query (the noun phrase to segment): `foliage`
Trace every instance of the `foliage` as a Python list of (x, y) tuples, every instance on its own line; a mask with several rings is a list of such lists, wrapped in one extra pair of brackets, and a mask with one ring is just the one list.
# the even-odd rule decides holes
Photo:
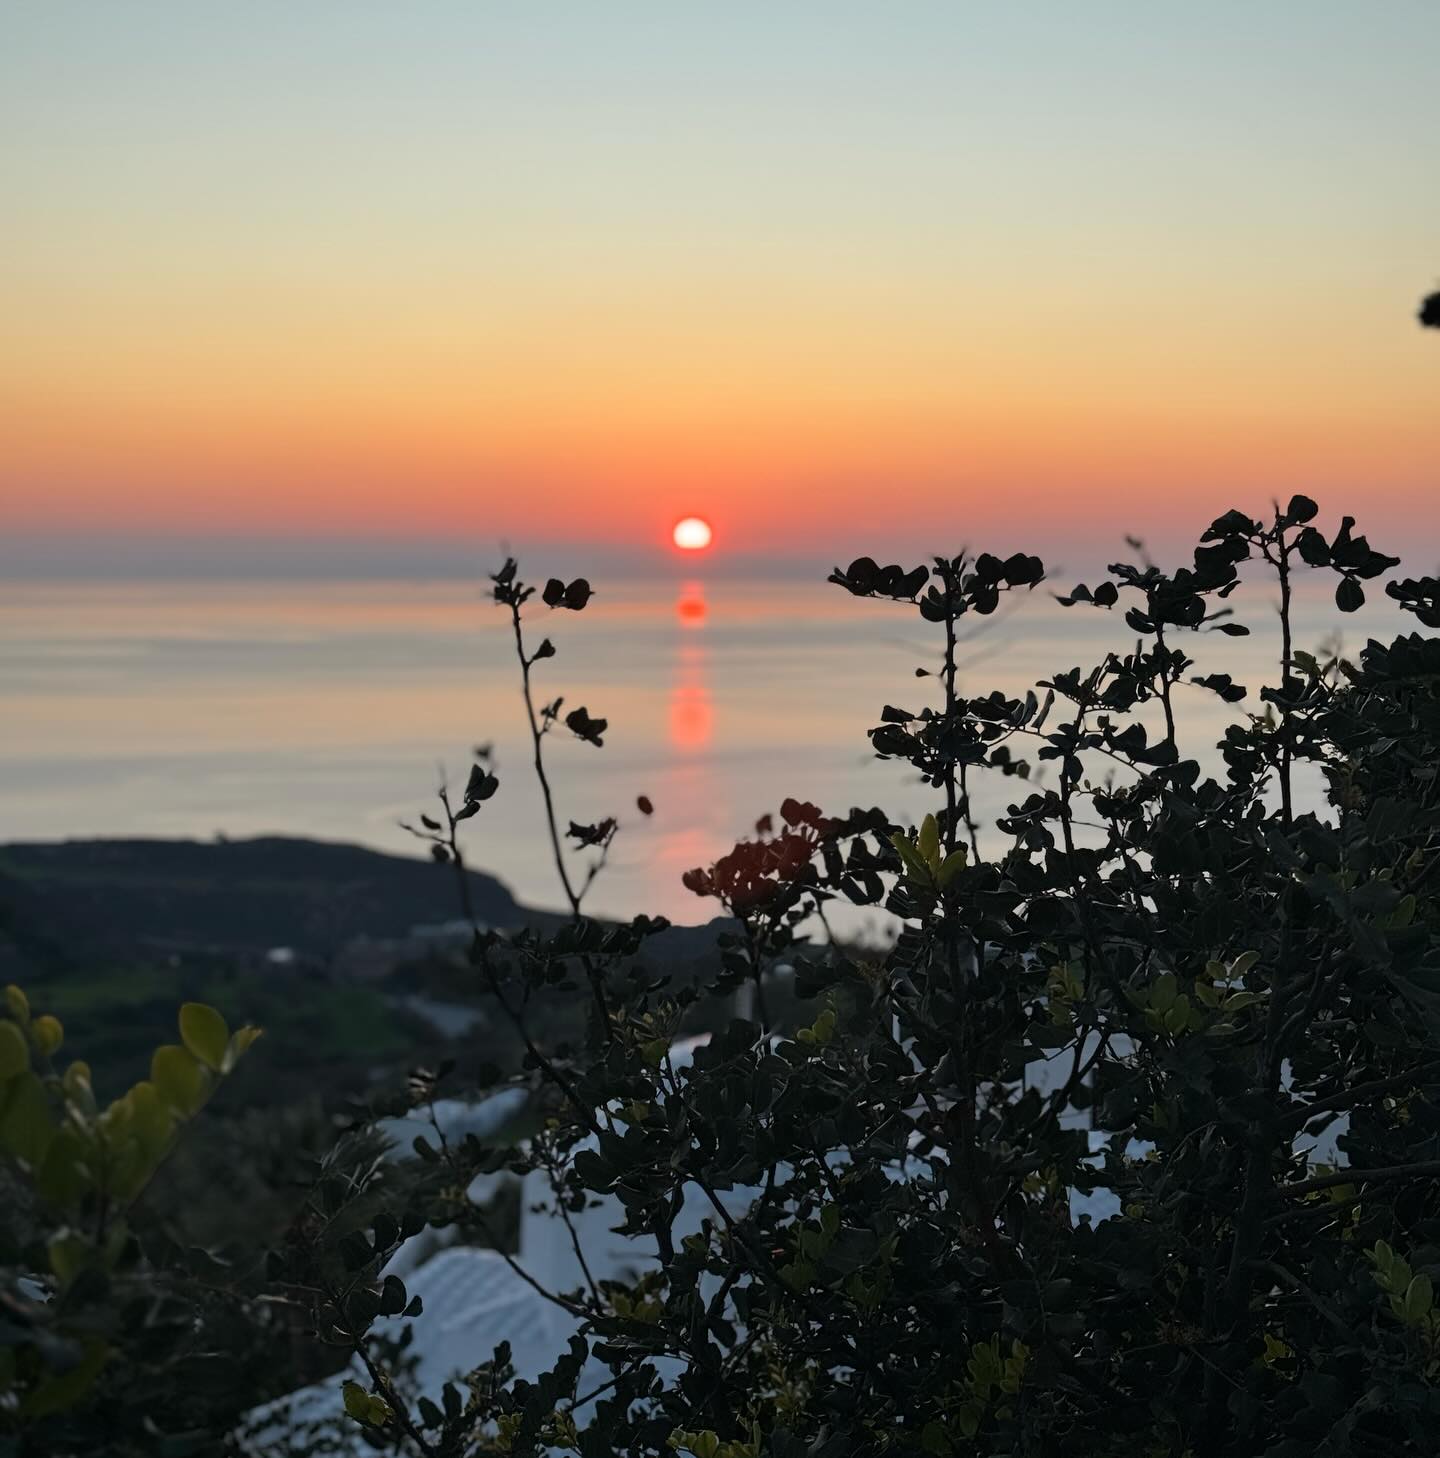
[(182, 959), (175, 965), (101, 961), (27, 985), (31, 995), (63, 1020), (71, 1045), (83, 1048), (97, 1095), (123, 1090), (148, 1072), (154, 1046), (170, 1037), (177, 1005), (187, 1000), (225, 1007), (234, 1018), (266, 1027), (266, 1036), (250, 1055), (256, 1071), (219, 1089), (220, 1108), (227, 1112), (258, 1105), (290, 1105), (313, 1094), (361, 1089), (376, 1065), (388, 1065), (401, 1073), (427, 1040), (427, 1027), (387, 1003), (386, 988), (367, 984), (349, 985), (292, 973), (247, 976), (229, 960), (215, 955)]
[[(399, 1169), (357, 1128), (321, 1157), (284, 1242), (267, 1256), (268, 1295), (304, 1309), (315, 1332), (349, 1357), (342, 1417), (354, 1444), (419, 1455), (556, 1452), (737, 1458), (863, 1458), (867, 1455), (1358, 1455), (1431, 1452), (1440, 1399), (1434, 1283), (1440, 1275), (1440, 907), (1434, 885), (1440, 812), (1440, 640), (1409, 631), (1343, 660), (1305, 652), (1292, 641), (1296, 579), (1316, 573), (1350, 614), (1397, 563), (1342, 523), (1323, 532), (1315, 503), (1300, 495), (1262, 519), (1227, 511), (1174, 571), (1127, 561), (1058, 597), (1066, 608), (1122, 615), (1130, 644), (1092, 665), (1063, 668), (1022, 696), (965, 691), (956, 653), (967, 629), (1044, 584), (1037, 557), (958, 554), (908, 568), (862, 557), (831, 574), (842, 591), (914, 614), (936, 637), (929, 703), (884, 706), (868, 736), (876, 755), (908, 765), (935, 796), (919, 825), (896, 825), (878, 808), (833, 815), (793, 798), (686, 885), (730, 914), (707, 985), (648, 969), (641, 953), (664, 922), (597, 923), (582, 906), (621, 826), (617, 815), (563, 834), (546, 754), (563, 733), (601, 750), (607, 720), (534, 692), (553, 640), (528, 648), (527, 623), (537, 610), (583, 611), (594, 595), (588, 579), (531, 589), (508, 561), (492, 582), (511, 625), (552, 850), (570, 915), (561, 926), (502, 935), (474, 920), (473, 975), (513, 1034), (545, 1122), (521, 1143), (421, 1138)], [(579, 1334), (538, 1380), (516, 1379), (506, 1349), (434, 1398), (411, 1393), (404, 1355), (372, 1334), (380, 1315), (427, 1318), (387, 1261), (426, 1225), (487, 1233), (466, 1192), (474, 1175), (504, 1168), (538, 1173), (568, 1215), (601, 1198), (651, 1259), (643, 1277), (545, 1293), (575, 1318)], [(1279, 596), (1275, 682), (1265, 687), (1194, 669), (1194, 634), (1245, 635), (1230, 600), (1247, 572), (1267, 573)], [(466, 904), (465, 837), (483, 835), (506, 788), (485, 761), (416, 828)], [(194, 1106), (225, 1053), (212, 1014), (190, 1012), (154, 1080), (174, 1110)], [(821, 933), (840, 901), (888, 910), (901, 930), (884, 952), (847, 948)], [(682, 1061), (673, 1040), (704, 996), (734, 994), (743, 1012)], [(1183, 696), (1199, 694), (1230, 716), (1207, 769), (1184, 739)], [(1385, 593), (1426, 628), (1440, 625), (1440, 580), (1391, 580)], [(548, 1041), (533, 1010), (560, 993), (587, 1006), (583, 1039)], [(422, 1109), (465, 1080), (443, 1067), (418, 1071), (398, 1102)], [(979, 777), (994, 776), (1014, 797), (992, 825), (976, 815)], [(804, 1013), (793, 1021), (773, 1015), (783, 962)], [(0, 1053), (27, 1078), (13, 1033)]]
[[(964, 623), (1043, 581), (1035, 557), (959, 556), (908, 569), (859, 558), (831, 579), (850, 593), (907, 607), (941, 634), (938, 704), (884, 710), (869, 737), (878, 755), (907, 762), (937, 793), (936, 809), (917, 827), (893, 826), (878, 809), (832, 816), (792, 799), (725, 857), (685, 880), (733, 914), (716, 989), (748, 989), (753, 1018), (735, 1020), (679, 1068), (669, 1042), (700, 990), (629, 970), (654, 922), (606, 930), (579, 915), (552, 937), (476, 935), (474, 965), (529, 1050), (527, 1066), (555, 1113), (527, 1148), (430, 1152), (456, 1185), (485, 1164), (543, 1165), (571, 1198), (617, 1197), (624, 1229), (659, 1255), (640, 1285), (551, 1293), (582, 1317), (583, 1343), (540, 1382), (476, 1382), (443, 1413), (432, 1402), (407, 1412), (382, 1372), (373, 1387), (392, 1441), (412, 1452), (751, 1455), (1090, 1453), (1106, 1455), (1425, 1452), (1440, 1408), (1431, 1286), (1440, 1267), (1440, 974), (1434, 893), (1440, 642), (1413, 634), (1367, 644), (1355, 662), (1323, 662), (1292, 643), (1294, 578), (1329, 573), (1344, 613), (1396, 564), (1343, 523), (1324, 534), (1313, 502), (1299, 496), (1264, 520), (1226, 512), (1177, 571), (1124, 563), (1059, 601), (1123, 613), (1136, 647), (1054, 675), (1022, 698), (961, 693), (955, 654)], [(1227, 674), (1195, 675), (1187, 635), (1247, 633), (1227, 604), (1247, 563), (1272, 572), (1280, 591), (1279, 677), (1256, 693)], [(810, 943), (804, 931), (834, 898), (888, 908), (903, 924), (893, 950), (868, 957)], [(593, 1006), (587, 1050), (542, 1048), (525, 1017), (537, 989), (583, 987)], [(1211, 778), (1181, 745), (1178, 698), (1198, 691), (1235, 708)], [(791, 961), (809, 1019), (785, 1032), (765, 1016), (779, 959)], [(971, 792), (979, 774), (1008, 776), (1021, 793), (991, 830), (976, 825)], [(532, 657), (520, 630), (530, 591), (508, 563), (495, 585), (512, 618), (528, 695)], [(444, 861), (462, 865), (458, 829), (484, 807), (470, 799), (429, 828)], [(1387, 590), (1431, 626), (1438, 584), (1407, 578)], [(610, 1368), (608, 1389), (593, 1400), (575, 1390), (583, 1355)], [(1302, 804), (1295, 778), (1301, 763), (1320, 772), (1327, 804)], [(1075, 1218), (1071, 1194), (1112, 1196), (1109, 1219)], [(1310, 1154), (1326, 1127), (1339, 1127), (1344, 1169)], [(533, 718), (537, 746), (559, 722), (559, 701)], [(676, 1223), (690, 1199), (709, 1211), (697, 1228)], [(545, 600), (574, 608), (555, 582)]]
[[(139, 1201), (189, 1125), (260, 1034), (253, 1026), (232, 1030), (212, 1007), (189, 1002), (180, 1009), (177, 1041), (154, 1050), (150, 1074), (104, 1108), (97, 1102), (86, 1062), (57, 1063), (65, 1032), (56, 1016), (34, 1013), (22, 988), (7, 986), (0, 1028), (0, 1147), (10, 1161), (0, 1242), (0, 1433), (23, 1433), (23, 1452), (93, 1450), (105, 1433), (116, 1451), (148, 1451), (164, 1435), (156, 1420), (163, 1410), (188, 1418), (190, 1405), (174, 1396), (187, 1383), (214, 1394), (206, 1366), (239, 1360), (238, 1350), (222, 1356), (217, 1348), (231, 1345), (225, 1311), (208, 1311), (188, 1269), (143, 1248), (131, 1218)], [(159, 1451), (198, 1451), (182, 1441)]]

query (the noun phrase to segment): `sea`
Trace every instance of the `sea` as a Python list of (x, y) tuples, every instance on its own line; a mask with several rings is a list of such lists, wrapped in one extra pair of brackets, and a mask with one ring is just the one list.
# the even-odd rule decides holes
[[(0, 583), (0, 841), (136, 836), (214, 838), (277, 834), (356, 843), (403, 855), (426, 852), (403, 825), (432, 810), (440, 784), (459, 790), (480, 748), (499, 775), (500, 791), (464, 829), (470, 862), (502, 879), (524, 904), (561, 905), (530, 749), (511, 626), (483, 578), (350, 580), (15, 580)], [(551, 637), (556, 655), (535, 664), (536, 695), (607, 720), (601, 748), (557, 730), (544, 741), (562, 826), (614, 816), (622, 828), (585, 904), (598, 915), (662, 914), (681, 924), (703, 922), (716, 912), (681, 886), (683, 871), (715, 859), (790, 795), (833, 813), (878, 804), (914, 823), (935, 801), (907, 767), (876, 758), (865, 735), (888, 704), (915, 710), (934, 699), (941, 633), (907, 606), (854, 599), (822, 579), (805, 577), (675, 575), (595, 582), (596, 594), (583, 613), (528, 607), (530, 646)], [(962, 692), (1019, 694), (1055, 673), (1135, 646), (1121, 612), (1059, 606), (1048, 583), (970, 628), (961, 646)], [(1222, 671), (1253, 687), (1250, 700), (1231, 708), (1197, 687), (1181, 695), (1181, 748), (1218, 772), (1214, 746), (1229, 719), (1258, 707), (1253, 689), (1273, 679), (1279, 644), (1273, 588), (1259, 586), (1230, 600), (1251, 636), (1185, 635), (1196, 673)], [(1341, 616), (1326, 591), (1306, 586), (1297, 602), (1297, 646), (1355, 654), (1366, 640), (1414, 627), (1376, 589), (1360, 615)], [(982, 822), (1018, 799), (1022, 784), (993, 775), (978, 784), (975, 807)], [(572, 854), (580, 880), (595, 852)]]

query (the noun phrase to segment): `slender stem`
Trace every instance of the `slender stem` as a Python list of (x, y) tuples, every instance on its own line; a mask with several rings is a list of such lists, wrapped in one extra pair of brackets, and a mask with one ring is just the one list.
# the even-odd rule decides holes
[[(365, 1367), (373, 1386), (386, 1401), (400, 1426), (424, 1455), (434, 1455), (437, 1451), (425, 1438), (411, 1417), (406, 1404), (396, 1391), (391, 1376), (375, 1363), (365, 1346), (365, 1336), (350, 1329), (348, 1322), (343, 1329), (352, 1350)], [(339, 1294), (327, 1283), (323, 1292), (340, 1318), (345, 1319)]]
[(477, 1210), (470, 1216), (484, 1233), (494, 1251), (515, 1275), (545, 1300), (577, 1318), (588, 1319), (594, 1314), (560, 1294), (549, 1289), (521, 1264), (515, 1257), (505, 1250), (497, 1233), (493, 1231), (485, 1217)]
[(530, 1057), (543, 1074), (564, 1094), (591, 1133), (600, 1133), (600, 1127), (590, 1107), (580, 1097), (574, 1086), (536, 1045), (521, 1015), (511, 1004), (490, 961), (488, 952), (482, 943), (479, 925), (474, 912), (467, 871), (458, 842), (455, 817), (450, 812), (448, 798), (442, 793), (441, 799), (450, 822), (447, 846), (451, 862), (456, 872), (463, 914), (472, 926), (479, 964), (492, 994), (523, 1042)]
[[(1059, 802), (1059, 818), (1065, 852), (1065, 866), (1075, 911), (1081, 927), (1083, 956), (1086, 964), (1087, 988), (1093, 989), (1098, 985), (1095, 979), (1096, 965), (1106, 973), (1107, 984), (1113, 983), (1106, 950), (1090, 915), (1090, 898), (1082, 890), (1076, 870), (1076, 844), (1073, 833), (1073, 816), (1071, 804), (1074, 793), (1074, 782), (1066, 773), (1062, 762)], [(1084, 723), (1090, 708), (1088, 694), (1077, 704), (1077, 717), (1073, 722), (1075, 742), (1079, 743), (1084, 733)]]
[(1280, 1128), (1299, 1128), (1321, 1114), (1350, 1108), (1367, 1099), (1408, 1087), (1417, 1087), (1440, 1073), (1440, 1059), (1417, 1066), (1390, 1077), (1356, 1085), (1320, 1099), (1314, 1100), (1292, 1110), (1280, 1119)]
[[(1040, 1113), (1020, 1131), (1019, 1138), (1028, 1138), (1050, 1119), (1061, 1114), (1076, 1090), (1108, 1051), (1112, 1032), (1100, 1034), (1098, 1029), (1083, 1023), (1076, 1031), (1076, 1041), (1070, 1073), (1065, 1083), (1048, 1096)], [(1085, 1043), (1092, 1032), (1098, 1034), (1095, 1048), (1089, 1055), (1085, 1056)]]
[(962, 764), (959, 769), (960, 813), (966, 831), (972, 863), (978, 863), (980, 856), (978, 842), (978, 828), (971, 810), (971, 803), (968, 782), (968, 764)]
[(1317, 1312), (1321, 1315), (1345, 1337), (1353, 1339), (1355, 1334), (1334, 1309), (1314, 1292), (1312, 1288), (1284, 1267), (1272, 1261), (1255, 1261), (1255, 1267), (1275, 1276), (1309, 1302)]
[(833, 949), (838, 948), (838, 942), (834, 931), (825, 913), (823, 900), (816, 896), (815, 901), (815, 911), (827, 938), (828, 945)]
[(1283, 821), (1287, 829), (1291, 825), (1293, 810), (1292, 783), (1292, 750), (1288, 701), (1288, 686), (1291, 675), (1293, 656), (1291, 611), (1292, 589), (1289, 564), (1290, 546), (1281, 532), (1279, 536), (1276, 561), (1281, 593), (1280, 613), (1282, 644), (1281, 671), (1282, 702), (1281, 711), (1280, 783)]
[[(601, 861), (593, 869), (578, 893), (573, 885), (565, 860), (554, 804), (554, 799), (544, 762), (543, 745), (543, 729), (535, 708), (531, 680), (532, 659), (526, 654), (523, 636), (520, 600), (512, 599), (510, 606), (516, 653), (521, 668), (523, 697), (531, 736), (534, 769), (542, 791), (546, 822), (554, 859), (565, 896), (570, 906), (573, 922), (581, 921), (581, 902), (608, 854), (608, 843), (602, 852)], [(588, 957), (582, 956), (581, 960), (591, 987), (600, 1022), (608, 1043), (614, 1038), (613, 1023), (600, 972)]]
[(741, 918), (745, 934), (755, 996), (755, 1009), (763, 1036), (768, 1036), (770, 1023), (763, 983), (763, 962), (760, 949), (760, 939), (756, 936), (754, 928), (747, 916)]
[(1278, 1187), (1277, 1193), (1292, 1196), (1352, 1183), (1372, 1183), (1440, 1174), (1440, 1160), (1429, 1160), (1391, 1166), (1385, 1166), (1367, 1169), (1350, 1167)]
[(1166, 643), (1163, 626), (1159, 620), (1154, 601), (1152, 597), (1148, 603), (1149, 610), (1155, 623), (1157, 652), (1160, 664), (1159, 676), (1160, 692), (1166, 727), (1167, 740), (1172, 746), (1176, 746), (1176, 726), (1172, 701), (1172, 680), (1170, 674), (1169, 652)]
[[(956, 587), (955, 574), (947, 563), (944, 579), (946, 594), (946, 608), (945, 623), (946, 643), (942, 677), (945, 699), (944, 737), (948, 740), (953, 732), (957, 701), (956, 692), (957, 667), (956, 662), (956, 614), (953, 598)], [(944, 833), (944, 842), (947, 853), (954, 851), (957, 837), (957, 798), (956, 765), (953, 755), (945, 754), (943, 758), (943, 772), (947, 811)]]
[[(1252, 1132), (1243, 1172), (1239, 1211), (1236, 1217), (1226, 1287), (1232, 1319), (1238, 1321), (1249, 1305), (1251, 1267), (1264, 1233), (1266, 1203), (1275, 1192), (1274, 1157), (1279, 1131), (1259, 1123)], [(1282, 893), (1277, 899), (1283, 917), (1277, 974), (1272, 983), (1262, 1039), (1256, 1053), (1254, 1091), (1273, 1101), (1279, 1089), (1282, 1064), (1283, 1037), (1290, 1024), (1284, 1019), (1288, 994), (1282, 997), (1280, 980), (1290, 965), (1293, 912)], [(1324, 973), (1323, 961), (1315, 973), (1317, 983)]]
[(565, 1204), (565, 1196), (560, 1178), (553, 1167), (547, 1169), (556, 1203), (555, 1207), (566, 1229), (569, 1240), (587, 1286), (597, 1307), (603, 1307), (603, 1299), (586, 1257), (573, 1221)]
[(609, 850), (614, 837), (614, 829), (601, 845), (599, 857), (588, 867), (585, 878), (578, 892), (578, 899), (583, 900), (590, 887), (603, 871), (608, 861)]
[[(1004, 1275), (1011, 1270), (1010, 1254), (1000, 1243), (995, 1229), (994, 1216), (979, 1166), (976, 1121), (977, 1085), (972, 1057), (973, 1027), (963, 1011), (979, 973), (983, 950), (977, 940), (971, 942), (972, 973), (968, 979), (961, 966), (952, 888), (944, 896), (943, 931), (952, 989), (961, 1009), (959, 1032), (952, 1040), (960, 1092), (957, 1102), (960, 1162), (972, 1192), (980, 1238), (996, 1269)], [(942, 672), (945, 701), (945, 738), (952, 738), (957, 710), (956, 613), (954, 598), (958, 583), (958, 572), (947, 564), (946, 576), (945, 656)], [(942, 760), (947, 813), (943, 840), (947, 854), (955, 850), (959, 833), (961, 797), (957, 792), (957, 763), (954, 754), (946, 752)], [(978, 860), (975, 829), (969, 815), (967, 791), (963, 795), (965, 821), (972, 850)]]
[(580, 918), (580, 897), (576, 894), (566, 866), (554, 805), (553, 795), (544, 763), (543, 748), (543, 731), (535, 708), (531, 682), (531, 661), (525, 651), (519, 601), (512, 601), (510, 605), (516, 652), (521, 667), (523, 695), (531, 737), (534, 769), (542, 791), (547, 827), (557, 871), (574, 919)]
[(639, 1364), (641, 1359), (635, 1358), (629, 1362), (621, 1373), (594, 1387), (584, 1394), (574, 1397), (568, 1410), (572, 1414), (614, 1387)]

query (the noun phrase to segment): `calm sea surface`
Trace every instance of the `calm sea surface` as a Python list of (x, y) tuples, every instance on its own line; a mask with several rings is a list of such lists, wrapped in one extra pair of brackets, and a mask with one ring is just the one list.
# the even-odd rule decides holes
[[(0, 583), (0, 839), (281, 833), (353, 841), (400, 853), (418, 849), (396, 822), (427, 809), (441, 774), (463, 784), (473, 745), (493, 742), (503, 789), (469, 828), (470, 856), (531, 904), (558, 904), (555, 876), (542, 835), (508, 622), (475, 582), (218, 582)], [(680, 886), (681, 872), (720, 853), (787, 794), (833, 810), (881, 802), (898, 814), (922, 814), (930, 799), (899, 767), (873, 759), (864, 735), (887, 702), (918, 708), (935, 687), (913, 671), (935, 661), (936, 634), (906, 608), (858, 601), (821, 582), (664, 580), (605, 584), (584, 614), (538, 612), (533, 642), (549, 632), (559, 654), (536, 667), (539, 689), (611, 721), (603, 751), (559, 734), (547, 742), (563, 816), (583, 820), (616, 813), (625, 825), (592, 898), (593, 910), (624, 915), (647, 910), (694, 922), (711, 913)], [(1060, 608), (1043, 588), (966, 644), (965, 690), (1019, 692), (1049, 674), (1134, 643), (1119, 614)], [(1257, 685), (1276, 651), (1271, 593), (1232, 599), (1253, 636), (1197, 635), (1185, 642), (1200, 666)], [(1348, 651), (1408, 624), (1374, 593), (1372, 607), (1346, 620), (1320, 595), (1301, 601), (1299, 645), (1314, 647), (1340, 628)], [(1186, 693), (1185, 738), (1193, 753), (1214, 742), (1231, 710), (1198, 689)], [(1001, 810), (1019, 787), (1009, 779), (976, 795), (981, 812)], [(642, 792), (656, 805), (649, 821), (634, 810)]]

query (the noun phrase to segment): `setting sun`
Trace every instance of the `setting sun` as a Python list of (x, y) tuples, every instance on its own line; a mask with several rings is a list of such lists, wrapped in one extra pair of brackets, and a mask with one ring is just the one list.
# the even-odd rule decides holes
[(698, 551), (709, 547), (712, 541), (712, 531), (709, 523), (702, 518), (691, 516), (682, 519), (676, 523), (672, 534), (674, 545), (681, 550), (690, 551)]

